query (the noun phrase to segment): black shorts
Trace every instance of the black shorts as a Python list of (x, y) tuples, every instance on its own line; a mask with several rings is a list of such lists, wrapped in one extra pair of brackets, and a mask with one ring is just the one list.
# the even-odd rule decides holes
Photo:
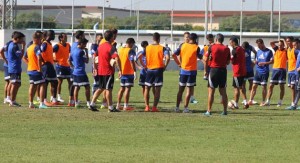
[(45, 78), (44, 80), (43, 75), (42, 73), (39, 73), (34, 75), (30, 74), (29, 75), (29, 83), (32, 84), (37, 85), (45, 82)]
[(5, 81), (9, 81), (10, 79), (10, 77), (8, 71), (8, 67), (6, 66), (4, 66), (4, 79)]
[(196, 86), (196, 75), (184, 75), (180, 74), (179, 82), (179, 86), (186, 87), (184, 86), (191, 87)]
[(139, 83), (140, 86), (145, 86), (146, 76), (146, 74), (140, 74)]
[(248, 72), (247, 73), (247, 74), (244, 79), (245, 80), (249, 80), (247, 81), (251, 80), (254, 80), (254, 72), (252, 71)]
[(43, 78), (44, 76), (45, 80), (50, 82), (53, 81), (57, 81), (56, 69), (55, 71), (54, 67), (53, 64), (52, 64), (48, 62), (47, 62), (43, 65), (42, 66)]
[(209, 73), (208, 80), (208, 87), (213, 88), (224, 88), (226, 87), (227, 75), (227, 69), (225, 68), (211, 68)]
[(125, 75), (121, 77), (120, 82), (120, 86), (123, 87), (133, 87), (134, 85), (134, 75)]
[(98, 86), (99, 84), (99, 89), (101, 89), (112, 90), (114, 85), (114, 75), (109, 75), (105, 76), (99, 75), (99, 81), (97, 82), (99, 82)]
[(11, 73), (9, 74), (10, 78), (11, 79), (9, 79), (11, 83), (21, 83), (21, 73)]
[(72, 78), (71, 77), (71, 71), (70, 67), (60, 67), (56, 66), (56, 70), (57, 78), (64, 79)]
[(232, 86), (235, 88), (241, 88), (243, 84), (245, 77), (233, 77), (233, 82)]
[(163, 86), (163, 72), (164, 72), (163, 68), (158, 68), (160, 69), (149, 69), (147, 72), (145, 83), (146, 86), (151, 86), (149, 87), (153, 86), (157, 87), (159, 86)]
[(90, 85), (89, 80), (87, 76), (87, 75), (80, 76), (74, 75), (73, 76), (73, 86), (89, 86)]

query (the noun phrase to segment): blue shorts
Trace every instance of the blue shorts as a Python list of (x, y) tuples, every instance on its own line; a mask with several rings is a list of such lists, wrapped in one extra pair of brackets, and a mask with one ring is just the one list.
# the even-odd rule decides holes
[(57, 77), (56, 72), (54, 68), (53, 64), (52, 64), (48, 62), (47, 62), (43, 65), (42, 66), (43, 77), (44, 77), (46, 81), (57, 81)]
[(247, 81), (252, 80), (254, 79), (254, 72), (252, 71), (248, 72), (247, 73), (247, 74), (244, 79), (245, 80), (249, 80)]
[(121, 87), (130, 87), (134, 86), (134, 75), (125, 75), (121, 77), (120, 84)]
[(32, 84), (37, 85), (45, 82), (45, 79), (43, 78), (43, 74), (41, 73), (37, 74), (34, 75), (30, 74), (29, 75), (29, 83)]
[(10, 82), (13, 83), (21, 83), (21, 73), (11, 73), (9, 74), (10, 78)]
[(70, 67), (60, 67), (56, 66), (56, 70), (57, 78), (65, 79), (70, 78), (71, 78), (71, 71)]
[(145, 83), (146, 86), (155, 86), (155, 87), (159, 86), (163, 86), (163, 72), (164, 72), (163, 68), (158, 68), (160, 69), (151, 69), (150, 71), (150, 68), (147, 72)]
[(146, 74), (140, 74), (139, 81), (139, 85), (141, 86), (145, 86), (146, 76)]
[(185, 87), (185, 86), (190, 87), (196, 86), (196, 75), (186, 75), (180, 74), (179, 81), (179, 85)]
[(273, 69), (272, 76), (270, 82), (271, 83), (276, 85), (279, 84), (285, 84), (286, 82), (286, 70), (284, 69)]
[(10, 76), (8, 72), (8, 67), (4, 66), (4, 79), (5, 81), (9, 81), (10, 80)]
[(88, 75), (78, 76), (73, 74), (73, 86), (89, 86), (90, 85), (89, 80), (87, 76)]
[(296, 74), (293, 72), (289, 72), (288, 75), (288, 84), (289, 88), (291, 85), (295, 85), (296, 81)]
[(262, 74), (257, 71), (256, 71), (253, 83), (255, 84), (262, 85), (267, 85), (267, 82), (269, 77), (269, 73), (263, 74)]

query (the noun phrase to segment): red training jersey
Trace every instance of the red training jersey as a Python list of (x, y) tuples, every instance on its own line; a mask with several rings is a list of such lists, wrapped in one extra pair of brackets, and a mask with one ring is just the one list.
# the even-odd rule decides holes
[(226, 68), (227, 66), (227, 64), (230, 59), (230, 49), (226, 46), (222, 44), (215, 44), (211, 45), (208, 51), (208, 58), (210, 61), (210, 67), (213, 68)]
[(115, 47), (110, 44), (109, 42), (105, 42), (105, 43), (99, 45), (98, 50), (98, 75), (105, 76), (111, 75), (114, 74), (114, 66), (113, 68), (110, 64), (110, 60), (118, 57), (117, 51)]
[(242, 77), (246, 76), (247, 73), (246, 68), (246, 64), (245, 51), (242, 47), (238, 46), (238, 47), (233, 48), (231, 58), (232, 65), (233, 71), (233, 76), (236, 77)]

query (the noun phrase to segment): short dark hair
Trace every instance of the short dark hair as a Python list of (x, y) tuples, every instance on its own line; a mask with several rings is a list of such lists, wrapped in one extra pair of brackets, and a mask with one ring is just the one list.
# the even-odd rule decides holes
[(285, 44), (285, 42), (283, 40), (279, 40), (279, 42), (283, 44), (284, 46)]
[(118, 32), (119, 31), (115, 28), (112, 28), (111, 30), (113, 34), (117, 34)]
[(156, 32), (153, 34), (153, 40), (156, 41), (160, 40), (160, 34)]
[(199, 36), (195, 33), (192, 33), (189, 35), (189, 39), (195, 41), (193, 42), (197, 43), (198, 37)]
[(293, 42), (294, 38), (293, 36), (289, 36), (285, 38), (285, 40), (290, 39), (291, 42), (292, 40)]
[(207, 34), (206, 37), (206, 39), (213, 39), (214, 38), (213, 34)]
[(47, 36), (51, 36), (55, 35), (55, 34), (54, 30), (49, 30), (45, 33), (47, 33)]
[(224, 35), (220, 33), (219, 32), (216, 36), (217, 41), (221, 43), (225, 42), (224, 41)]
[(80, 39), (84, 34), (84, 31), (79, 30), (74, 33), (76, 34), (74, 34), (76, 39)]
[(58, 37), (59, 41), (63, 38), (64, 34), (65, 35), (67, 34), (63, 32), (61, 32)]
[(233, 42), (236, 43), (237, 46), (239, 42), (239, 39), (235, 36), (233, 36), (229, 39)]
[(142, 47), (145, 48), (146, 48), (147, 45), (148, 47), (149, 43), (146, 41), (142, 41), (141, 44)]
[(14, 34), (13, 38), (16, 39), (24, 38), (25, 36), (23, 33), (16, 31)]
[(189, 36), (190, 34), (190, 32), (186, 32), (188, 31), (184, 32), (184, 35), (188, 34)]
[(113, 37), (113, 32), (111, 30), (107, 30), (106, 32), (105, 30), (104, 37), (106, 41), (110, 41)]
[(19, 31), (14, 31), (11, 36), (11, 38), (14, 38), (14, 35)]
[(295, 42), (298, 44), (300, 43), (300, 40), (297, 38), (292, 41)]
[(82, 38), (78, 40), (78, 44), (85, 44), (89, 41), (85, 38)]
[(249, 42), (245, 41), (246, 42), (243, 42), (242, 46), (244, 49), (248, 49), (250, 46)]
[(264, 44), (264, 43), (263, 39), (260, 38), (256, 40), (256, 43), (259, 43)]
[(136, 41), (132, 38), (128, 38), (126, 42), (128, 44), (134, 44), (135, 42)]
[(41, 39), (42, 37), (42, 33), (40, 31), (36, 31), (32, 36), (33, 39)]

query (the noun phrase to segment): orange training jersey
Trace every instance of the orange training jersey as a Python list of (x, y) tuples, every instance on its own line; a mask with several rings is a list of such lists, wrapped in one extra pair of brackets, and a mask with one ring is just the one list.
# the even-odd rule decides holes
[(150, 69), (154, 69), (163, 68), (164, 66), (163, 60), (164, 58), (164, 47), (160, 45), (156, 45), (152, 44), (146, 47), (146, 60), (147, 68)]
[(50, 62), (52, 64), (54, 63), (53, 56), (53, 49), (52, 44), (46, 41), (44, 41), (43, 44), (46, 43), (47, 45), (46, 51), (43, 51), (42, 53), (42, 57), (45, 63), (46, 62)]
[(278, 50), (280, 49), (276, 50), (275, 54), (274, 55), (274, 60), (273, 69), (286, 69), (287, 62), (288, 58), (287, 57), (287, 53), (286, 49), (282, 50)]
[(293, 48), (288, 48), (287, 52), (288, 56), (288, 71), (294, 71), (296, 67), (296, 62), (297, 58), (296, 60), (295, 49)]
[[(100, 42), (99, 45), (103, 44), (103, 43), (107, 42), (104, 37)], [(115, 40), (110, 44), (116, 47), (117, 42), (115, 42)]]
[(55, 53), (57, 64), (61, 66), (70, 67), (69, 63), (68, 62), (69, 57), (70, 53), (70, 44), (68, 43), (67, 42), (65, 46), (60, 43), (58, 45), (57, 43), (58, 49), (56, 53)]
[(125, 47), (121, 47), (123, 48), (120, 48), (119, 58), (121, 63), (122, 75), (132, 75), (134, 74), (134, 70), (131, 65), (131, 61), (133, 61), (134, 57), (131, 52), (131, 48)]
[(36, 53), (40, 53), (39, 46), (40, 45), (34, 44), (33, 44), (31, 45), (27, 48), (27, 52), (28, 64), (27, 71), (36, 71), (40, 70), (38, 63), (38, 59), (37, 55), (41, 55)]
[(198, 45), (194, 44), (193, 44), (186, 43), (182, 44), (180, 52), (181, 64), (181, 68), (184, 70), (189, 71), (193, 71), (197, 70), (197, 53), (199, 53), (199, 49)]

